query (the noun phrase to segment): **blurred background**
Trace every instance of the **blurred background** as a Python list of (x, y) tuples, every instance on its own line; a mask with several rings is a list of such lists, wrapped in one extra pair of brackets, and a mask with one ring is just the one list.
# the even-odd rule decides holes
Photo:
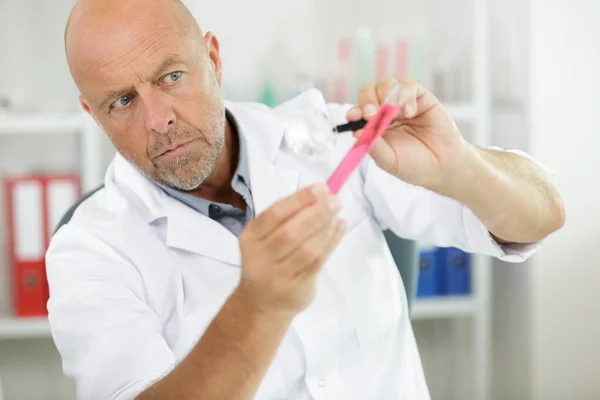
[[(444, 102), (467, 138), (477, 144), (524, 150), (554, 170), (567, 204), (567, 226), (547, 240), (545, 248), (525, 264), (511, 264), (460, 254), (439, 256), (437, 249), (421, 248), (417, 297), (411, 314), (433, 399), (482, 400), (495, 399), (600, 400), (597, 361), (600, 357), (600, 270), (595, 251), (600, 231), (596, 201), (600, 199), (597, 116), (600, 110), (600, 45), (600, 0), (295, 0), (253, 0), (226, 2), (190, 0), (186, 3), (205, 31), (214, 31), (221, 44), (224, 72), (223, 94), (227, 100), (260, 102), (274, 106), (310, 87), (319, 88), (330, 102), (354, 102), (358, 86), (382, 75), (408, 76), (423, 83)], [(75, 399), (73, 384), (62, 375), (60, 358), (52, 341), (44, 313), (46, 294), (43, 272), (43, 251), (60, 216), (80, 194), (100, 184), (114, 150), (91, 120), (82, 114), (64, 56), (63, 29), (74, 0), (0, 0), (0, 271), (0, 400)]]

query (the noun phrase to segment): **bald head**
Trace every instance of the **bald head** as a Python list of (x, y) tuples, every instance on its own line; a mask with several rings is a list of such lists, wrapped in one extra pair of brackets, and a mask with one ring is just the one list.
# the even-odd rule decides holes
[(225, 120), (223, 100), (220, 93), (221, 67), (218, 42), (212, 33), (202, 34), (193, 16), (179, 0), (80, 0), (71, 13), (65, 32), (65, 46), (69, 68), (79, 90), (82, 105), (104, 129), (119, 152), (147, 176), (158, 182), (185, 190), (194, 190), (210, 175), (223, 149)]
[(66, 25), (64, 37), (66, 55), (73, 77), (77, 81), (77, 67), (83, 59), (87, 56), (86, 51), (91, 47), (106, 46), (103, 42), (120, 41), (126, 40), (128, 35), (142, 35), (144, 25), (150, 32), (153, 28), (169, 29), (189, 39), (201, 42), (202, 36), (200, 28), (195, 19), (184, 4), (179, 0), (79, 0), (73, 8)]

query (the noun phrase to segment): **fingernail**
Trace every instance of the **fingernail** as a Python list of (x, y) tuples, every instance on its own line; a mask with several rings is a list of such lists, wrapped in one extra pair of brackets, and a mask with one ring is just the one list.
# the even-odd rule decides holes
[(376, 106), (372, 104), (369, 104), (365, 106), (363, 110), (363, 114), (365, 118), (369, 118), (376, 114), (377, 112), (377, 108)]
[(336, 196), (332, 196), (326, 201), (328, 202), (328, 206), (331, 211), (338, 211), (340, 207), (340, 203), (338, 198)]
[(408, 104), (406, 106), (405, 104), (404, 111), (405, 117), (410, 118), (411, 118), (414, 116), (414, 112), (415, 112), (412, 106)]
[(345, 231), (347, 227), (347, 224), (345, 220), (343, 219), (339, 219), (338, 222), (338, 229), (342, 231)]
[(319, 184), (312, 187), (312, 191), (317, 197), (321, 197), (329, 193), (329, 188), (327, 184)]
[(354, 107), (348, 111), (347, 115), (347, 119), (354, 120), (359, 119), (361, 116), (361, 112), (359, 108), (358, 107)]

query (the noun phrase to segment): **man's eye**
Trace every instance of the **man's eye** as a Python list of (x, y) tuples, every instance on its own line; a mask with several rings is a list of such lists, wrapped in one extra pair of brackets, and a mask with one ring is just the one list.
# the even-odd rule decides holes
[(170, 73), (163, 78), (163, 82), (167, 84), (173, 83), (180, 79), (182, 73), (181, 71), (178, 71)]
[(124, 95), (118, 99), (111, 105), (113, 109), (118, 109), (126, 107), (130, 103), (132, 99), (132, 95)]

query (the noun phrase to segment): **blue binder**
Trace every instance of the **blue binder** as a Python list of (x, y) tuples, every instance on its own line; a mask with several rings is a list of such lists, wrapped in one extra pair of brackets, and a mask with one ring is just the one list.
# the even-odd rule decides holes
[(442, 294), (440, 285), (441, 281), (440, 266), (437, 248), (420, 249), (420, 257), (419, 272), (416, 297), (427, 297), (436, 296)]
[(467, 295), (471, 293), (471, 255), (459, 249), (450, 247), (448, 248), (440, 249), (441, 266), (444, 286), (443, 291), (448, 295)]

